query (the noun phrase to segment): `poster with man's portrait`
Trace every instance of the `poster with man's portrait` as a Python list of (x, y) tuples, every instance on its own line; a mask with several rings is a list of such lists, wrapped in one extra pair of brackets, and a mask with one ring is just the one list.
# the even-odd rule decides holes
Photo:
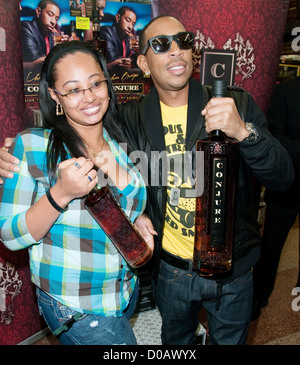
[[(92, 42), (95, 37), (93, 29), (98, 28), (97, 38), (101, 37), (101, 42), (105, 47), (103, 52), (111, 78), (114, 84), (119, 103), (138, 98), (142, 95), (147, 94), (151, 85), (150, 78), (142, 73), (136, 62), (139, 52), (139, 33), (151, 19), (151, 5), (136, 3), (128, 3), (99, 0), (84, 0), (21, 0), (22, 9), (20, 13), (24, 78), (25, 99), (27, 108), (31, 110), (39, 109), (38, 96), (41, 67), (46, 56), (56, 44), (74, 39)], [(98, 27), (92, 26), (97, 12)], [(95, 8), (92, 17), (92, 8), (94, 4)]]
[(137, 64), (137, 58), (140, 53), (139, 44), (139, 35), (141, 31), (151, 20), (151, 5), (130, 2), (122, 3), (107, 0), (103, 18), (101, 19), (100, 36), (104, 42), (105, 54), (108, 70), (112, 79), (119, 102), (129, 101), (137, 99), (142, 95), (147, 94), (151, 84), (150, 78), (141, 71)]
[(70, 24), (71, 20), (77, 20), (70, 15), (70, 0), (56, 0), (52, 1), (44, 0), (22, 0), (21, 4), (22, 8), (20, 13), (21, 23), (22, 52), (23, 58), (24, 81), (25, 99), (26, 105), (31, 109), (39, 109), (38, 97), (40, 74), (41, 68), (45, 58), (55, 44), (68, 40), (70, 35)]

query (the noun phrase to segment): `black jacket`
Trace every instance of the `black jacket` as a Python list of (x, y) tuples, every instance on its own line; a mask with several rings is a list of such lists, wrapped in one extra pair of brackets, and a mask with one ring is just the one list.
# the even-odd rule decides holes
[(266, 189), (265, 201), (269, 206), (280, 211), (281, 213), (286, 212), (290, 214), (297, 214), (300, 209), (300, 191), (299, 187), (300, 181), (300, 109), (299, 105), (300, 89), (300, 77), (296, 77), (289, 80), (284, 81), (276, 85), (273, 92), (270, 105), (267, 114), (267, 119), (271, 133), (276, 137), (287, 150), (289, 153), (293, 162), (295, 173), (295, 180), (288, 190), (284, 192), (273, 191), (269, 189)]
[[(233, 275), (229, 280), (242, 274), (249, 270), (259, 258), (260, 250), (260, 235), (257, 220), (257, 211), (253, 191), (253, 174), (260, 183), (272, 189), (284, 190), (292, 183), (294, 176), (292, 162), (287, 152), (273, 136), (268, 131), (266, 119), (255, 103), (253, 99), (248, 93), (241, 91), (235, 91), (230, 94), (235, 100), (238, 109), (241, 115), (246, 114), (243, 118), (246, 122), (252, 122), (260, 134), (259, 138), (253, 142), (244, 141), (240, 142), (240, 162), (237, 199), (234, 252), (234, 270)], [(157, 91), (154, 87), (145, 98), (138, 102), (125, 104), (120, 106), (120, 112), (129, 141), (133, 149), (146, 152), (148, 160), (148, 177), (155, 173), (162, 177), (162, 169), (160, 164), (155, 165), (151, 151), (161, 151), (165, 149), (164, 135), (159, 100)], [(205, 130), (204, 121), (201, 113), (209, 98), (206, 88), (191, 78), (189, 89), (188, 112), (186, 140), (186, 151), (195, 151), (196, 140), (206, 138), (207, 134)], [(154, 278), (158, 272), (161, 249), (161, 240), (164, 223), (166, 204), (166, 185), (148, 186), (148, 197), (147, 212), (158, 234), (155, 244), (154, 263)], [(247, 111), (243, 113), (243, 105), (247, 105)]]
[[(23, 62), (31, 62), (41, 57), (46, 55), (46, 48), (45, 37), (39, 27), (37, 19), (33, 19), (32, 21), (25, 21), (21, 22), (22, 47), (23, 57)], [(52, 33), (49, 33), (48, 36), (49, 41), (50, 49), (52, 49), (54, 43)]]
[[(101, 39), (105, 40), (106, 42), (105, 58), (108, 63), (113, 61), (123, 56), (122, 36), (118, 30), (118, 26), (115, 22), (112, 26), (102, 26), (100, 29), (101, 35)], [(125, 36), (126, 53), (126, 57), (130, 57), (129, 56), (131, 52), (129, 46), (129, 38)]]

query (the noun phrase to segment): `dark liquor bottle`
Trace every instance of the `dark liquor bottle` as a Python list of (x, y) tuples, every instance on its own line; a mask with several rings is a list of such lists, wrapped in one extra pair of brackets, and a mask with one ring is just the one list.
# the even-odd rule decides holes
[(137, 268), (142, 266), (148, 262), (152, 256), (152, 251), (128, 218), (122, 209), (116, 201), (107, 186), (101, 188), (97, 185), (88, 195), (84, 203), (85, 207), (97, 222), (127, 262), (132, 268)]
[[(235, 195), (239, 161), (239, 145), (237, 141), (229, 138), (220, 130), (216, 130), (211, 132), (210, 136), (205, 140), (198, 140), (196, 145), (197, 151), (204, 151), (204, 190), (202, 195), (196, 198), (195, 240), (193, 264), (197, 272), (202, 276), (214, 278), (220, 278), (229, 275), (232, 270), (232, 259), (234, 235), (235, 207)], [(227, 92), (227, 87), (224, 81), (217, 80), (213, 85), (212, 91), (213, 97), (225, 97)]]
[(78, 36), (77, 38), (76, 29), (76, 25), (75, 21), (71, 21), (70, 23), (71, 27), (71, 34), (69, 38), (69, 41), (76, 40), (80, 40)]
[(100, 24), (99, 13), (97, 10), (93, 10), (92, 13), (92, 19), (93, 33), (93, 37), (92, 42), (95, 48), (99, 50), (105, 58), (106, 46), (106, 41), (102, 39), (101, 40)]
[(81, 9), (81, 17), (86, 17), (86, 7), (85, 0), (82, 0)]

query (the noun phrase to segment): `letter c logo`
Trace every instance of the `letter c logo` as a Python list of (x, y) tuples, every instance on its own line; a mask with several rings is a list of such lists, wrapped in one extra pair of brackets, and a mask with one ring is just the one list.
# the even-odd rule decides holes
[[(212, 76), (214, 76), (216, 78), (221, 78), (225, 73), (225, 64), (215, 63), (211, 68), (211, 72)], [(219, 76), (218, 73), (218, 69), (221, 69), (222, 71), (222, 72)]]

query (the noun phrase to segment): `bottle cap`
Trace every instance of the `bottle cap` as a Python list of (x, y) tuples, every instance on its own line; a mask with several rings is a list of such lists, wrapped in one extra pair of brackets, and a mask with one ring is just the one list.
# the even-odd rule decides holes
[(225, 97), (227, 93), (227, 82), (224, 80), (214, 80), (212, 86), (212, 93), (214, 97)]
[[(227, 82), (224, 80), (213, 80), (212, 89), (212, 95), (215, 97), (225, 97), (227, 94)], [(224, 139), (225, 133), (220, 130), (212, 130), (210, 134), (211, 138), (215, 139), (216, 138), (220, 139)]]

